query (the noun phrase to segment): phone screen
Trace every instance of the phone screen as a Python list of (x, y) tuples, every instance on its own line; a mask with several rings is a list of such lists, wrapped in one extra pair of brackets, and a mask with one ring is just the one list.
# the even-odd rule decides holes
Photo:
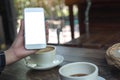
[(24, 13), (24, 19), (25, 23), (24, 21), (25, 27), (25, 46), (26, 44), (29, 48), (29, 45), (35, 48), (34, 46), (37, 46), (38, 48), (38, 46), (46, 44), (45, 28), (45, 24), (44, 15), (43, 9), (41, 10), (42, 9), (37, 10), (33, 9), (26, 9)]

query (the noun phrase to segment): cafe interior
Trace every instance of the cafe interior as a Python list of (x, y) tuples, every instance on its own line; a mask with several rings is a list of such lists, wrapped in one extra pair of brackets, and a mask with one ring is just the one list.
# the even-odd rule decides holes
[(56, 47), (56, 54), (61, 56), (65, 58), (64, 59), (60, 64), (50, 68), (50, 65), (49, 67), (50, 69), (45, 70), (45, 67), (42, 71), (42, 68), (40, 67), (36, 70), (26, 67), (24, 63), (24, 59), (21, 60), (17, 62), (6, 67), (0, 77), (0, 80), (60, 80), (59, 71), (58, 73), (59, 68), (66, 64), (74, 62), (89, 62), (93, 63), (97, 65), (99, 69), (99, 74), (98, 74), (101, 79), (96, 79), (99, 80), (120, 80), (120, 63), (119, 65), (120, 57), (120, 5), (120, 1), (118, 0), (0, 0), (0, 50), (5, 50), (9, 48), (12, 44), (16, 37), (20, 27), (20, 22), (23, 18), (23, 9), (27, 7), (43, 7), (45, 12), (45, 20), (48, 24), (49, 35), (48, 38), (49, 38), (47, 44), (51, 45)]

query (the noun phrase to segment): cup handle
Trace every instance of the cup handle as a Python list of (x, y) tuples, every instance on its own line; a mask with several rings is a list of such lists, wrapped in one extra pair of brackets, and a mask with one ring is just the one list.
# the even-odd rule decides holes
[(29, 57), (25, 57), (24, 59), (24, 63), (27, 64), (29, 63), (28, 60), (29, 59), (31, 58)]

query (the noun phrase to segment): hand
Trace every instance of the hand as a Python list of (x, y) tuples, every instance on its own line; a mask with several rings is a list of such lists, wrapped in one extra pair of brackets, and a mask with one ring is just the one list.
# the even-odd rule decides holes
[[(28, 50), (24, 48), (24, 30), (23, 21), (21, 21), (20, 31), (19, 32), (15, 40), (12, 45), (9, 49), (5, 51), (6, 61), (6, 65), (13, 63), (27, 56), (36, 52), (38, 50)], [(48, 40), (48, 25), (46, 25), (47, 28), (46, 28), (47, 42)]]

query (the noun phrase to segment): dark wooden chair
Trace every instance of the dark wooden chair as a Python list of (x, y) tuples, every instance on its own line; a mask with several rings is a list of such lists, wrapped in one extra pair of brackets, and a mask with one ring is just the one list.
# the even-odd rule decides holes
[[(73, 42), (76, 42), (74, 43), (70, 42), (70, 44), (74, 44), (79, 46), (80, 48), (81, 46), (84, 47), (101, 48), (105, 48), (105, 49), (114, 44), (115, 43), (116, 43), (120, 42), (119, 36), (120, 26), (120, 0), (91, 0), (92, 3), (90, 8), (89, 15), (89, 34), (87, 37), (86, 32), (86, 26), (84, 22), (85, 20), (86, 1), (87, 0), (65, 0), (66, 5), (70, 6), (69, 7), (70, 17), (69, 15), (70, 19), (71, 33), (72, 34)], [(74, 26), (73, 19), (74, 21), (73, 16), (73, 11), (72, 9), (73, 5), (77, 5), (78, 7), (78, 12), (79, 28), (80, 38), (76, 39), (74, 39)]]

